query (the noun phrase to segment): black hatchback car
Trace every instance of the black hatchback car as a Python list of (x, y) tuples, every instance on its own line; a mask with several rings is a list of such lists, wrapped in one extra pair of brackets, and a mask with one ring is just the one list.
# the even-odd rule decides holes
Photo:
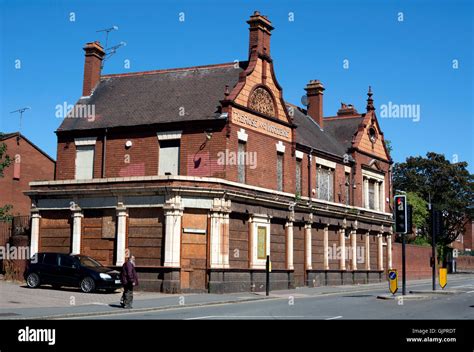
[(103, 289), (107, 291), (112, 292), (121, 286), (120, 275), (118, 271), (105, 267), (97, 261), (90, 257), (82, 255), (73, 255), (58, 253), (38, 253), (29, 260), (24, 276), (28, 287), (35, 288), (47, 283), (57, 289), (62, 286), (71, 287), (80, 287), (82, 291), (87, 293), (92, 292), (98, 289)]

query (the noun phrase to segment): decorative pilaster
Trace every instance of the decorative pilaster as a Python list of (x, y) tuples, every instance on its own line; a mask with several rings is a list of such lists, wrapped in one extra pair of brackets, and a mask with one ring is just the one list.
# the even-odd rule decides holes
[(356, 230), (354, 229), (352, 230), (351, 231), (350, 237), (351, 243), (351, 270), (357, 270), (357, 237)]
[(305, 256), (306, 270), (311, 270), (312, 268), (312, 225), (311, 223), (307, 223), (306, 225), (305, 223)]
[(367, 270), (371, 270), (370, 263), (370, 235), (368, 231), (365, 235), (365, 269)]
[(386, 269), (392, 269), (392, 235), (390, 234), (388, 235), (387, 236), (387, 262), (388, 268)]
[(324, 228), (323, 233), (323, 264), (324, 270), (329, 270), (329, 249), (328, 230), (328, 226), (327, 224)]
[(368, 178), (364, 177), (363, 183), (364, 199), (364, 208), (369, 208), (369, 182)]
[(40, 225), (40, 221), (41, 217), (38, 209), (35, 208), (31, 210), (31, 232), (30, 253), (30, 257), (36, 254), (39, 250), (39, 239)]
[(381, 233), (380, 232), (377, 236), (377, 255), (378, 259), (377, 262), (377, 266), (378, 270), (382, 271), (384, 270), (383, 259), (383, 237)]
[(286, 255), (287, 269), (289, 270), (293, 270), (294, 268), (294, 262), (293, 255), (294, 251), (293, 240), (294, 236), (293, 227), (293, 218), (290, 217), (289, 221), (285, 224), (286, 232)]
[(126, 207), (122, 203), (118, 203), (116, 210), (117, 222), (117, 237), (116, 260), (116, 266), (121, 266), (124, 264), (126, 256), (126, 220), (128, 215)]
[(73, 221), (72, 244), (72, 248), (71, 253), (74, 254), (80, 254), (81, 252), (81, 243), (82, 221), (83, 215), (82, 210), (79, 206), (75, 205), (74, 204), (71, 208)]
[(181, 223), (183, 212), (183, 208), (181, 202), (181, 197), (177, 195), (168, 198), (163, 208), (164, 209), (165, 223), (165, 249), (164, 266), (169, 267), (180, 268), (181, 237)]
[(346, 259), (345, 240), (345, 233), (346, 229), (345, 228), (341, 228), (339, 231), (340, 251), (340, 270), (346, 270)]
[(231, 207), (231, 200), (226, 201), (225, 199), (215, 198), (213, 204), (210, 214), (210, 268), (229, 268), (229, 215)]

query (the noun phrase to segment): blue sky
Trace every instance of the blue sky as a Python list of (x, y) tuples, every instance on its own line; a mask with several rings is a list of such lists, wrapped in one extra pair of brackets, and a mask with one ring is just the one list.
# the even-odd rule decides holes
[[(18, 117), (10, 112), (24, 106), (32, 107), (24, 116), (22, 132), (55, 159), (56, 153), (56, 137), (54, 132), (61, 122), (55, 115), (57, 104), (72, 104), (81, 96), (84, 58), (82, 48), (86, 42), (106, 38), (97, 30), (116, 25), (120, 28), (109, 36), (109, 46), (123, 41), (127, 43), (105, 65), (104, 73), (128, 72), (228, 62), (248, 59), (248, 26), (245, 22), (256, 8), (269, 17), (275, 27), (271, 47), (277, 78), (282, 86), (285, 100), (299, 105), (304, 86), (311, 79), (320, 79), (325, 86), (324, 111), (326, 116), (334, 115), (342, 102), (354, 104), (359, 111), (364, 111), (367, 87), (372, 86), (379, 120), (386, 138), (392, 141), (394, 161), (402, 161), (409, 155), (425, 155), (428, 150), (443, 153), (450, 160), (468, 161), (470, 172), (474, 171), (473, 148), (473, 16), (473, 3), (467, 0), (425, 1), (416, 0), (366, 1), (254, 1), (246, 0), (224, 1), (87, 1), (36, 1), (0, 0), (0, 132), (18, 131)], [(381, 118), (382, 106), (390, 104), (412, 104), (420, 109), (419, 118)], [(130, 69), (124, 68), (124, 60), (130, 60)], [(184, 22), (179, 21), (180, 13), (184, 13)], [(70, 21), (72, 12), (76, 21)]]

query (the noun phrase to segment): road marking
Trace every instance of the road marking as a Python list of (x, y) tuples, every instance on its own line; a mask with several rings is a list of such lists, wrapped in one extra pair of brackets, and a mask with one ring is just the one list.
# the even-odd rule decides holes
[(344, 316), (336, 316), (334, 317), (332, 317), (324, 320), (333, 320), (342, 318)]
[(203, 316), (199, 317), (187, 318), (184, 320), (195, 320), (210, 319), (214, 318), (215, 319), (252, 319), (250, 318), (259, 319), (265, 319), (272, 318), (281, 319), (281, 318), (285, 319), (306, 318), (316, 319), (319, 317), (292, 316), (278, 316), (266, 315), (258, 316), (230, 315), (223, 315), (221, 316)]

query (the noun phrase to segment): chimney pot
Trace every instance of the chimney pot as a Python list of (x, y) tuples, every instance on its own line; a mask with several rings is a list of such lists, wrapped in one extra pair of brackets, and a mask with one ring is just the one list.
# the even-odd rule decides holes
[(249, 59), (254, 51), (259, 55), (265, 57), (270, 57), (270, 40), (271, 32), (274, 28), (271, 23), (266, 16), (261, 15), (259, 11), (254, 11), (253, 15), (251, 15), (249, 20), (246, 22), (250, 25), (249, 29), (250, 33), (249, 42)]
[(85, 52), (84, 77), (83, 84), (83, 96), (90, 96), (93, 90), (99, 81), (101, 74), (102, 62), (105, 56), (105, 52), (99, 41), (87, 43), (83, 49)]
[(307, 93), (308, 103), (308, 115), (323, 129), (323, 93), (325, 89), (322, 83), (318, 80), (310, 80), (305, 89)]

